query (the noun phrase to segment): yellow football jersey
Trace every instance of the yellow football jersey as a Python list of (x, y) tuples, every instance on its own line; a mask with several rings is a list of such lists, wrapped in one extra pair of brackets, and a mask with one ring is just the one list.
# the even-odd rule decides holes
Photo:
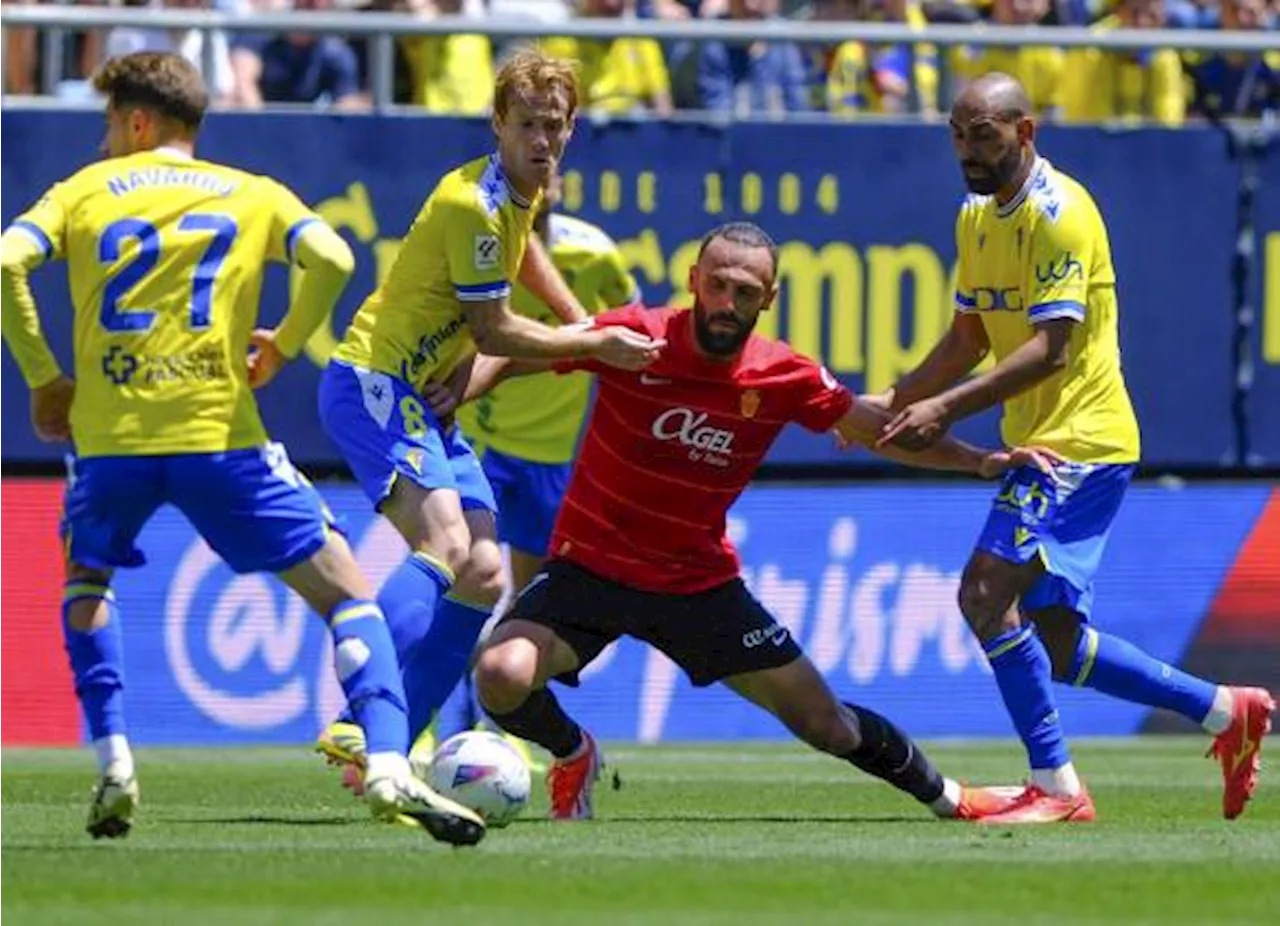
[(217, 452), (260, 445), (268, 440), (247, 380), (246, 360), (250, 335), (256, 323), (265, 262), (286, 261), (298, 231), (318, 217), (285, 187), (271, 179), (191, 157), (173, 149), (163, 148), (93, 163), (56, 186), (10, 226), (35, 238), (49, 259), (66, 259), (74, 317), (75, 397), (71, 413), (73, 439), (79, 456), (140, 455)]
[(522, 198), (506, 179), (496, 154), (475, 159), (444, 176), (418, 213), (385, 279), (359, 308), (333, 357), (349, 364), (397, 376), (417, 387), (447, 377), (460, 362), (475, 351), (462, 304), (507, 297), (521, 265), (537, 205)]
[[(538, 463), (557, 464), (572, 460), (590, 396), (590, 374), (581, 372), (564, 375), (548, 373), (505, 380), (484, 397), (458, 410), (457, 420), (479, 451), (490, 447), (502, 453)], [(592, 314), (640, 301), (639, 289), (614, 241), (602, 229), (576, 218), (554, 214), (549, 217), (549, 255), (586, 310)], [(553, 311), (522, 286), (515, 287), (512, 304), (515, 311), (550, 325), (560, 324)]]
[(1079, 463), (1136, 463), (1140, 454), (1139, 430), (1121, 370), (1115, 278), (1106, 228), (1094, 202), (1084, 187), (1040, 158), (1019, 195), (1002, 207), (990, 196), (968, 196), (956, 222), (959, 257), (956, 311), (979, 313), (998, 362), (1032, 338), (1035, 323), (1057, 318), (1074, 320), (1067, 369), (1005, 402), (1001, 436), (1008, 445), (1041, 445)]

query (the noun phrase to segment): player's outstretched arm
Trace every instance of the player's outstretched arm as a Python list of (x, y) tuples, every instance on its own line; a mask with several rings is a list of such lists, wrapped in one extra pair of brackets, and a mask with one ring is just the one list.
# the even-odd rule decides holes
[(918, 367), (907, 374), (888, 392), (889, 405), (896, 411), (918, 401), (932, 397), (951, 387), (975, 368), (989, 352), (989, 342), (981, 320), (975, 313), (959, 313), (954, 316), (951, 326)]
[(858, 445), (869, 448), (881, 456), (912, 467), (970, 473), (990, 479), (1013, 467), (1032, 465), (1051, 474), (1053, 465), (1062, 461), (1054, 452), (1039, 448), (1016, 448), (1009, 451), (978, 448), (947, 436), (927, 448), (915, 451), (893, 446), (877, 446), (877, 439), (890, 416), (879, 408), (855, 397), (852, 407), (834, 426), (837, 438), (843, 447)]
[(553, 328), (512, 312), (505, 298), (463, 303), (473, 339), (482, 353), (530, 360), (593, 359), (621, 369), (636, 370), (646, 367), (656, 359), (665, 343), (622, 326), (589, 327), (583, 324)]
[(912, 449), (920, 449), (938, 439), (952, 423), (1003, 402), (1064, 369), (1068, 361), (1068, 352), (1072, 326), (1077, 323), (1068, 318), (1056, 318), (1037, 324), (1034, 336), (990, 370), (956, 385), (932, 398), (915, 402), (901, 410), (882, 432), (876, 444), (878, 451), (893, 442)]
[(28, 272), (45, 260), (45, 249), (27, 233), (10, 229), (0, 236), (0, 285), (3, 307), (0, 316), (3, 337), (31, 390), (31, 413), (34, 429), (40, 438), (47, 441), (66, 440), (70, 438), (69, 412), (74, 393), (74, 383), (64, 375), (43, 334), (35, 301), (28, 282)]
[(255, 389), (266, 385), (286, 362), (296, 356), (317, 328), (328, 317), (355, 269), (354, 257), (348, 245), (332, 228), (322, 221), (311, 221), (299, 232), (293, 251), (293, 261), (303, 272), (293, 300), (285, 317), (277, 329), (259, 329), (252, 334), (251, 343), (255, 350), (249, 361), (249, 383)]
[(562, 322), (569, 324), (587, 320), (588, 314), (555, 266), (540, 239), (535, 234), (529, 238), (519, 271), (519, 281), (551, 309)]

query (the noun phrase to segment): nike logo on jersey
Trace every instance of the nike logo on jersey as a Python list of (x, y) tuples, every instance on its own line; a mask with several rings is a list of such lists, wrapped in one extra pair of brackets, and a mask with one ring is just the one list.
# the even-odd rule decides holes
[(649, 385), (653, 386), (670, 384), (672, 380), (668, 379), (651, 376), (651, 375), (642, 373), (639, 378), (642, 385)]

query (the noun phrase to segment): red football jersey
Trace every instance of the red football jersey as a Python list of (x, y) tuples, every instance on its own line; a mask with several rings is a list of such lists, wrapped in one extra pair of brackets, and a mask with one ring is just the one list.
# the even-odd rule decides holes
[(851, 407), (853, 396), (820, 365), (779, 342), (752, 335), (737, 358), (728, 362), (709, 359), (696, 348), (692, 310), (629, 307), (597, 315), (596, 326), (622, 325), (669, 343), (658, 360), (642, 372), (627, 372), (592, 361), (567, 361), (557, 365), (559, 372), (585, 368), (599, 375), (596, 401), (550, 544), (548, 554), (568, 559), (608, 579), (641, 590), (690, 594), (720, 585), (739, 575), (739, 558), (726, 533), (726, 514), (753, 476), (784, 425), (794, 421), (814, 432), (828, 431)]

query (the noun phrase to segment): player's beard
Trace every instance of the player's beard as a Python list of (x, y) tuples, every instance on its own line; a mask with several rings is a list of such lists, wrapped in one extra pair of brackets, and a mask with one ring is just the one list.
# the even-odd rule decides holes
[(1016, 176), (1022, 162), (1021, 147), (1014, 147), (993, 164), (974, 164), (982, 169), (980, 176), (972, 176), (966, 171), (962, 171), (966, 185), (972, 193), (983, 195), (993, 195), (1010, 184)]
[[(735, 312), (721, 312), (709, 317), (707, 312), (701, 304), (695, 302), (694, 311), (694, 331), (699, 347), (706, 353), (714, 356), (727, 357), (736, 354), (743, 346), (755, 327), (755, 323), (745, 323)], [(717, 330), (712, 328), (710, 323), (713, 319), (723, 321), (731, 321), (736, 326), (733, 331)]]

